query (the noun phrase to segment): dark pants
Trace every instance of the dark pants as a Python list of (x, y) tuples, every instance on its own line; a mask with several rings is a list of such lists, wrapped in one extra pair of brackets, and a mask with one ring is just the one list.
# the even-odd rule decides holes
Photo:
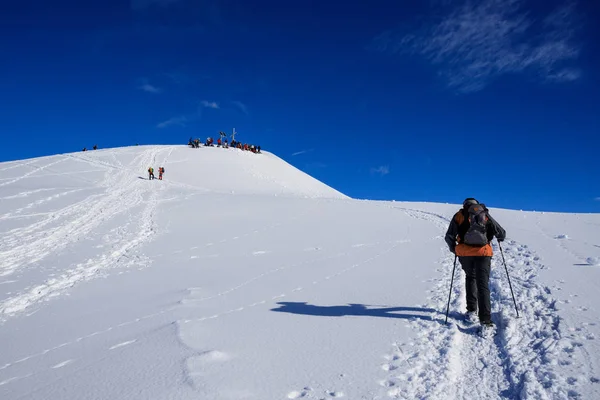
[(466, 276), (466, 293), (467, 311), (473, 311), (478, 310), (478, 314), (480, 321), (487, 321), (491, 320), (491, 304), (490, 297), (489, 282), (491, 263), (491, 257), (458, 257)]

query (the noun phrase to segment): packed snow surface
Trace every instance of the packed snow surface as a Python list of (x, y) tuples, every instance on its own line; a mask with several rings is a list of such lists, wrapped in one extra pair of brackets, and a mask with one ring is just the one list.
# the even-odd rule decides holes
[[(0, 399), (334, 399), (600, 399), (600, 307), (600, 215), (541, 213), (491, 209), (493, 216), (505, 227), (509, 238), (501, 245), (521, 318), (517, 318), (500, 250), (495, 242), (491, 281), (493, 317), (498, 326), (496, 336), (480, 337), (477, 326), (464, 320), (464, 273), (456, 267), (448, 325), (444, 323), (454, 259), (442, 238), (457, 205), (352, 200), (268, 153), (256, 154), (229, 149), (175, 146), (139, 146), (0, 163)], [(164, 181), (146, 179), (148, 166), (166, 168)]]

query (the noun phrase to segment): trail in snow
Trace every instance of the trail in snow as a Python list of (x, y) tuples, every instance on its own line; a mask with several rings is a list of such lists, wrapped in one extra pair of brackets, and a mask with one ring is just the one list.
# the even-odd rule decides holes
[[(157, 312), (145, 315), (136, 318), (119, 324), (102, 329), (46, 349), (37, 353), (31, 354), (0, 366), (0, 370), (8, 369), (55, 352), (68, 347), (79, 344), (87, 340), (101, 336), (117, 330), (123, 328), (163, 316), (173, 311), (173, 306)], [(340, 257), (349, 253), (344, 253), (340, 255), (320, 257), (312, 260), (292, 265), (285, 265), (260, 275), (242, 284), (213, 296), (191, 300), (196, 303), (225, 295), (236, 290), (272, 273), (299, 266)], [(59, 292), (57, 290), (67, 288), (60, 285), (61, 283), (51, 280), (40, 286), (43, 290), (39, 293), (28, 294), (23, 294), (17, 298), (27, 306), (40, 298), (47, 295), (47, 291)], [(285, 225), (285, 222), (279, 221), (269, 225), (267, 225), (260, 229), (252, 229), (252, 231), (219, 241), (222, 244), (232, 241), (248, 237)], [(142, 229), (142, 238), (144, 232), (149, 232), (155, 230), (155, 219), (153, 215), (157, 207), (151, 207), (152, 204), (158, 204), (158, 202), (148, 201), (148, 206), (144, 212), (151, 212), (152, 217), (146, 220), (146, 229)], [(240, 311), (264, 304), (268, 301), (264, 300), (253, 303), (235, 310), (223, 313), (228, 314), (235, 311)], [(90, 261), (87, 263), (94, 267), (87, 271), (82, 271), (91, 273), (91, 277), (100, 269), (103, 267), (103, 262), (99, 264)], [(402, 241), (367, 243), (360, 247), (370, 247), (385, 244), (397, 245), (404, 242)], [(288, 222), (296, 220), (302, 217), (313, 210), (313, 206), (300, 213), (288, 219)], [(110, 350), (143, 340), (143, 338), (137, 338), (111, 347)], [(354, 265), (332, 276), (325, 277), (326, 280), (346, 272), (358, 266)], [(79, 278), (80, 281), (84, 277), (75, 274), (69, 279), (65, 279), (62, 283), (68, 284), (74, 278)], [(58, 368), (69, 364), (72, 360), (58, 365), (51, 368)], [(275, 300), (285, 296), (285, 294), (273, 296), (271, 300)], [(123, 234), (118, 234), (114, 240), (119, 242)], [(26, 376), (18, 379), (30, 378), (37, 374), (30, 374)], [(163, 160), (163, 164), (166, 164), (171, 151)], [(153, 190), (152, 194), (158, 197), (157, 192), (164, 189)], [(123, 225), (115, 229), (119, 231), (125, 230)], [(296, 288), (290, 292), (302, 291), (302, 288)], [(173, 252), (173, 255), (183, 252), (180, 250)], [(304, 249), (308, 251), (320, 250), (321, 249)], [(214, 243), (207, 243), (206, 246), (212, 246)], [(190, 303), (183, 300), (181, 304)], [(188, 250), (198, 249), (197, 246)], [(193, 287), (189, 290), (193, 293)], [(153, 164), (156, 158), (153, 157)]]
[[(181, 305), (196, 305), (201, 302), (224, 296), (257, 281), (262, 278), (281, 271), (294, 268), (347, 256), (350, 252), (345, 252), (334, 255), (323, 257), (282, 267), (267, 271), (248, 280), (238, 285), (212, 296), (202, 297), (197, 297), (196, 292), (196, 288), (189, 288), (190, 295), (185, 299), (181, 301)], [(403, 243), (409, 243), (409, 240), (398, 240), (390, 242), (377, 244), (388, 244), (390, 247), (363, 261), (355, 263), (334, 273), (327, 274), (320, 278), (313, 280), (311, 285), (318, 285), (324, 282), (344, 274), (358, 267), (371, 263), (382, 256), (394, 250)], [(268, 302), (286, 297), (290, 293), (302, 291), (304, 288), (299, 286), (292, 289), (287, 292), (274, 293), (267, 298), (237, 307), (218, 314), (180, 321), (184, 324), (192, 322), (198, 322), (218, 318), (225, 315), (242, 311), (248, 308), (254, 307)], [(351, 247), (355, 252), (362, 247)]]
[[(21, 268), (40, 261), (50, 254), (82, 239), (100, 225), (124, 213), (130, 214), (128, 218), (142, 221), (140, 226), (126, 224), (117, 229), (116, 235), (104, 246), (110, 250), (99, 256), (77, 263), (74, 267), (65, 271), (58, 277), (47, 280), (0, 302), (0, 321), (23, 310), (40, 301), (56, 295), (80, 281), (85, 281), (97, 276), (110, 268), (150, 264), (149, 259), (133, 252), (139, 245), (149, 240), (156, 230), (155, 213), (160, 201), (160, 194), (165, 189), (164, 185), (153, 185), (136, 179), (132, 179), (132, 175), (139, 175), (139, 171), (154, 163), (161, 150), (152, 148), (141, 153), (127, 168), (119, 169), (112, 168), (108, 170), (101, 185), (105, 190), (103, 194), (90, 196), (80, 202), (53, 213), (44, 220), (11, 232), (12, 240), (7, 240), (0, 256), (3, 260), (0, 276), (12, 275)], [(141, 212), (132, 217), (133, 210), (140, 204), (146, 205)], [(162, 160), (162, 164), (166, 163), (173, 148), (166, 148), (167, 154)], [(55, 227), (47, 227), (54, 220), (61, 221), (60, 225)], [(95, 162), (89, 156), (84, 161)]]
[[(437, 313), (431, 315), (431, 321), (416, 319), (409, 323), (419, 334), (415, 342), (394, 344), (394, 350), (388, 356), (389, 361), (382, 369), (393, 372), (381, 381), (386, 397), (407, 399), (426, 398), (495, 399), (499, 398), (514, 399), (518, 398), (553, 399), (580, 398), (576, 383), (590, 372), (573, 356), (585, 345), (564, 332), (551, 289), (537, 282), (537, 271), (545, 268), (536, 255), (525, 246), (509, 239), (503, 246), (521, 318), (516, 318), (505, 270), (498, 253), (493, 259), (490, 286), (494, 319), (498, 325), (498, 334), (492, 338), (481, 338), (477, 333), (478, 327), (462, 323), (462, 312), (466, 309), (463, 273), (458, 262), (452, 298), (449, 326), (443, 325), (454, 257), (446, 256), (441, 262), (440, 275), (425, 307), (437, 309)], [(415, 210), (403, 209), (410, 217), (428, 220), (444, 232), (450, 220), (440, 215)], [(590, 375), (589, 380), (598, 378)]]
[[(8, 181), (0, 183), (0, 187), (10, 185), (26, 178), (30, 176), (46, 169), (60, 163), (66, 161), (66, 158), (59, 158), (58, 160), (54, 161), (42, 166), (37, 166), (30, 171), (24, 174), (14, 178), (10, 178)], [(27, 165), (28, 166), (34, 163), (26, 163), (19, 166)], [(35, 161), (40, 161), (43, 159), (39, 159)]]
[[(78, 188), (57, 193), (42, 199), (35, 201), (15, 210), (12, 212), (6, 214), (0, 215), (0, 220), (5, 219), (23, 217), (22, 213), (27, 210), (34, 208), (46, 203), (51, 202), (65, 196), (85, 190), (82, 188)], [(42, 189), (34, 191), (22, 193), (18, 195), (9, 197), (11, 198), (20, 197), (25, 197), (29, 194), (44, 191), (55, 190), (53, 189)]]

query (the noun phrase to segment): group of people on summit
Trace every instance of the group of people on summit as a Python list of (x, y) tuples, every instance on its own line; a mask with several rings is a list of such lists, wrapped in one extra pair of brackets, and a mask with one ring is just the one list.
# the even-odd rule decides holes
[[(261, 153), (261, 146), (257, 146), (252, 144), (242, 143), (233, 139), (230, 144), (228, 140), (222, 134), (216, 143), (216, 147), (229, 148), (234, 148), (239, 149), (245, 151), (249, 151), (253, 153)], [(196, 138), (197, 139), (190, 138), (188, 144), (189, 147), (196, 148), (200, 148), (200, 139)], [(215, 145), (214, 139), (211, 137), (209, 137), (205, 140), (204, 145), (206, 147), (214, 147)]]

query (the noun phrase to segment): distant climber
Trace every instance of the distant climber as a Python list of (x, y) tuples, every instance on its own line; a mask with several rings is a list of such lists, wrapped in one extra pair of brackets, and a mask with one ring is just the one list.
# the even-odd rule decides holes
[(159, 167), (159, 180), (162, 180), (163, 179), (163, 175), (165, 171), (164, 167)]
[(93, 147), (93, 150), (97, 150), (98, 148), (97, 144), (96, 146), (95, 144)]
[(85, 146), (82, 151), (84, 152), (88, 150), (87, 149)]
[(151, 167), (149, 167), (148, 170), (149, 176), (149, 180), (151, 180), (155, 179), (154, 173), (154, 169)]

